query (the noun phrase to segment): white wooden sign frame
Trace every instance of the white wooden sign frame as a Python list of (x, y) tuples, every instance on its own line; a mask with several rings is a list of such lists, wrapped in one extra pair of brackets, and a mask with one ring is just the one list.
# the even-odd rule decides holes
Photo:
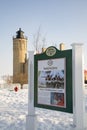
[[(83, 48), (83, 44), (72, 44), (72, 65), (73, 79), (72, 77), (73, 83), (73, 125), (72, 130), (87, 130), (87, 113), (85, 111), (84, 94), (84, 61)], [(36, 121), (37, 121), (37, 117), (35, 113), (34, 102), (34, 51), (30, 51), (29, 54), (29, 60), (28, 69), (29, 73), (28, 71), (29, 79), (28, 98), (28, 115), (26, 117), (26, 130), (37, 130)]]

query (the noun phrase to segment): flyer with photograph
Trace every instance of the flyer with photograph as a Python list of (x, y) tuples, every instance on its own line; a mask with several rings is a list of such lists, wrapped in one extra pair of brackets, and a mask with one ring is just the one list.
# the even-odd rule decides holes
[(38, 89), (36, 90), (38, 90), (37, 99), (38, 104), (41, 104), (53, 106), (66, 108), (66, 81), (65, 83), (66, 79), (66, 58), (57, 58), (55, 59), (39, 60), (38, 61), (38, 76), (37, 81), (38, 79), (37, 85)]

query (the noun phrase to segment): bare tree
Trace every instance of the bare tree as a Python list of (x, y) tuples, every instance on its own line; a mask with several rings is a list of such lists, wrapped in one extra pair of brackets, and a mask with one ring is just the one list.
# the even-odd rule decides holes
[(3, 75), (2, 78), (5, 82), (5, 83), (9, 84), (13, 82), (13, 76), (7, 75)]
[(43, 38), (41, 35), (41, 28), (39, 27), (37, 32), (33, 37), (33, 43), (36, 53), (39, 53), (43, 50), (41, 49), (45, 47), (46, 40), (45, 35)]

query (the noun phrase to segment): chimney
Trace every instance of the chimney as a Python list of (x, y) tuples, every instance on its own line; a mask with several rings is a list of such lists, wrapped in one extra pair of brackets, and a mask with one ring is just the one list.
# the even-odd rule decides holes
[(61, 52), (63, 50), (65, 50), (65, 44), (64, 43), (60, 43), (59, 47), (60, 45), (60, 48)]
[(43, 47), (42, 49), (42, 53), (46, 51), (46, 48)]

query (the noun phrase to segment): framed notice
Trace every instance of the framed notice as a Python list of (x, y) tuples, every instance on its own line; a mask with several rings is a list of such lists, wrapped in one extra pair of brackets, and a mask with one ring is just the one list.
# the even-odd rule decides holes
[[(66, 50), (70, 53), (68, 58), (66, 51), (63, 52), (58, 50), (54, 47), (50, 47), (46, 50), (47, 51), (42, 54), (35, 55), (35, 70), (34, 79), (35, 83), (34, 86), (35, 98), (34, 96), (35, 103), (34, 101), (35, 107), (39, 107), (56, 110), (70, 112), (72, 112), (72, 78), (72, 65), (70, 65), (72, 60), (72, 56), (70, 56), (72, 54), (71, 51), (72, 50)], [(69, 103), (70, 101), (70, 105)], [(68, 69), (70, 70), (67, 70)]]
[(42, 60), (38, 60), (38, 83), (37, 85), (38, 89), (37, 87), (38, 95), (37, 100), (38, 98), (37, 103), (40, 104), (49, 105), (59, 107), (66, 107), (66, 87), (65, 80), (66, 82), (65, 77), (66, 79), (65, 72), (66, 74), (65, 65), (66, 59), (64, 58), (59, 58), (57, 59)]

